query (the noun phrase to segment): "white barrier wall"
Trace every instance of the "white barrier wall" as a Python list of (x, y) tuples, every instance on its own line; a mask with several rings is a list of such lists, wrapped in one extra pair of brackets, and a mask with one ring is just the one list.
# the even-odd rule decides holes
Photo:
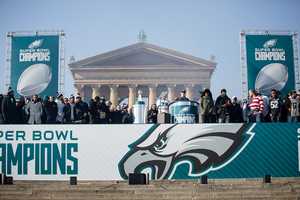
[[(151, 125), (86, 125), (37, 125), (33, 126), (27, 125), (9, 125), (5, 126), (0, 126), (1, 160), (0, 170), (9, 168), (8, 164), (3, 161), (5, 145), (12, 144), (14, 153), (18, 163), (12, 167), (12, 175), (16, 179), (22, 180), (26, 179), (35, 180), (63, 180), (68, 179), (74, 173), (79, 179), (86, 180), (106, 180), (121, 179), (118, 170), (117, 164), (128, 150), (128, 144), (133, 142), (143, 134)], [(61, 154), (63, 150), (61, 144), (65, 144), (66, 154), (65, 162), (68, 167), (73, 169), (68, 173), (62, 174), (57, 164), (57, 172), (53, 171), (53, 166), (54, 156), (53, 149), (57, 147)], [(41, 145), (51, 144), (52, 148), (51, 155), (47, 153), (48, 147), (42, 154)], [(28, 165), (28, 170), (27, 174), (23, 170), (18, 173), (18, 168), (23, 169), (24, 165)], [(12, 157), (6, 150), (6, 161)], [(24, 157), (29, 157), (28, 162), (24, 162)], [(20, 152), (16, 153), (17, 144)], [(64, 163), (63, 159), (57, 163)], [(40, 169), (45, 165), (45, 170)], [(69, 148), (69, 155), (67, 149)], [(31, 150), (35, 151), (30, 153)], [(51, 166), (50, 168), (46, 166)]]
[(5, 174), (11, 175), (17, 180), (68, 180), (70, 176), (77, 176), (79, 180), (120, 180), (128, 178), (129, 173), (137, 172), (148, 173), (152, 179), (182, 179), (199, 178), (206, 173), (211, 178), (247, 178), (262, 177), (266, 174), (279, 177), (299, 176), (298, 160), (298, 135), (300, 124), (280, 123), (256, 124), (165, 124), (157, 125), (145, 124), (121, 125), (0, 125), (0, 171)]

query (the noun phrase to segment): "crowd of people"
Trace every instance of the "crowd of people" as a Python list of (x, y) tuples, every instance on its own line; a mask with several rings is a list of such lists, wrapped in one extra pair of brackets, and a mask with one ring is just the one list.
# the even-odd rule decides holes
[(0, 124), (77, 124), (105, 124), (110, 123), (112, 124), (133, 123), (134, 118), (133, 117), (132, 109), (129, 109), (127, 105), (119, 105), (116, 107), (112, 106), (110, 101), (105, 101), (105, 97), (96, 97), (88, 103), (84, 102), (79, 94), (75, 96), (65, 97), (61, 94), (55, 97), (53, 96), (47, 96), (43, 99), (37, 95), (33, 95), (31, 99), (22, 97), (17, 102), (14, 96), (14, 92), (10, 87), (6, 95), (0, 95)]
[[(83, 101), (80, 95), (65, 97), (61, 94), (55, 96), (47, 96), (43, 99), (37, 95), (33, 95), (31, 99), (22, 97), (16, 101), (13, 90), (10, 87), (6, 95), (0, 95), (0, 124), (90, 124), (130, 124), (134, 122), (134, 116), (132, 108), (128, 108), (128, 104), (113, 106), (110, 101), (106, 101), (104, 97), (96, 97), (87, 103)], [(287, 96), (282, 97), (279, 91), (273, 89), (269, 96), (262, 95), (257, 91), (253, 90), (249, 90), (249, 94), (248, 99), (240, 100), (235, 96), (231, 98), (228, 97), (226, 89), (222, 89), (220, 95), (214, 100), (210, 89), (205, 89), (201, 94), (199, 102), (200, 123), (230, 123), (253, 122), (300, 122), (300, 94), (295, 91), (290, 92)], [(147, 123), (157, 123), (157, 118), (159, 111), (159, 106), (153, 103), (147, 113)], [(185, 91), (182, 91), (180, 96), (175, 100), (180, 101), (189, 101), (185, 94)]]
[(235, 95), (230, 99), (227, 95), (226, 89), (222, 89), (220, 94), (214, 102), (211, 92), (208, 88), (202, 92), (200, 103), (200, 110), (201, 114), (202, 122), (207, 123), (211, 123), (215, 122), (222, 123), (254, 122), (300, 122), (300, 94), (295, 91), (292, 91), (285, 96), (282, 96), (278, 90), (272, 89), (269, 96), (263, 95), (255, 90), (249, 90), (248, 98), (241, 101), (239, 101)]

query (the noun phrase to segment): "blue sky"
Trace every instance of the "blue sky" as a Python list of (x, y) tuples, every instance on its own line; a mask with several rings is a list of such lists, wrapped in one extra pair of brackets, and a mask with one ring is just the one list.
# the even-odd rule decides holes
[[(253, 0), (249, 1), (243, 0), (188, 0), (184, 1), (166, 0), (127, 0), (109, 0), (105, 1), (97, 0), (53, 0), (49, 1), (35, 0), (18, 1), (14, 0), (0, 0), (0, 76), (2, 80), (5, 61), (5, 50), (6, 32), (11, 31), (56, 29), (66, 31), (66, 60), (68, 61), (70, 56), (75, 56), (76, 60), (132, 44), (137, 42), (137, 34), (143, 28), (147, 35), (147, 42), (173, 49), (199, 57), (207, 59), (214, 54), (218, 65), (212, 79), (212, 91), (217, 95), (222, 87), (227, 88), (229, 95), (241, 96), (240, 53), (239, 32), (243, 29), (263, 29), (300, 31), (300, 0)], [(72, 93), (72, 77), (68, 72), (65, 81), (70, 84), (66, 87), (66, 94)], [(0, 88), (4, 91), (3, 80)]]

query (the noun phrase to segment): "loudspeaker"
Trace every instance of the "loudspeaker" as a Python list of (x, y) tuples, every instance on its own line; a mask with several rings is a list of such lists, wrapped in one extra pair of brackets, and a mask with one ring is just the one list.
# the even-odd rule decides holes
[(3, 180), (3, 184), (8, 185), (12, 185), (13, 183), (13, 177), (12, 176), (8, 176), (4, 175)]
[(168, 113), (158, 113), (157, 119), (157, 123), (162, 124), (166, 123), (170, 123), (170, 114)]
[(201, 184), (208, 184), (208, 178), (205, 174), (204, 176), (201, 176)]
[(70, 185), (77, 185), (77, 177), (73, 176), (71, 177), (70, 178)]
[(267, 174), (268, 175), (265, 175), (264, 179), (264, 183), (271, 183), (271, 175)]
[(129, 185), (143, 185), (147, 184), (147, 181), (148, 183), (146, 176), (147, 178), (146, 174), (138, 173), (129, 173)]

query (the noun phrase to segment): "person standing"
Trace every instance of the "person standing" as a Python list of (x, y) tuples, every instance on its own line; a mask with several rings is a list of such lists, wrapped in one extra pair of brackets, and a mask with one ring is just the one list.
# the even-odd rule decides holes
[(71, 123), (74, 123), (74, 117), (75, 119), (74, 114), (75, 102), (75, 98), (74, 95), (71, 95), (69, 99), (70, 111), (70, 119)]
[(82, 96), (78, 95), (76, 97), (74, 109), (74, 123), (83, 124), (88, 124), (89, 122), (88, 108), (88, 104), (82, 101), (81, 97)]
[(230, 113), (231, 100), (230, 99), (227, 95), (226, 93), (227, 93), (226, 89), (222, 89), (221, 92), (221, 93), (217, 98), (215, 103), (215, 107), (217, 116), (218, 123), (229, 123)]
[(271, 121), (269, 113), (270, 113), (270, 108), (269, 101), (270, 101), (268, 97), (269, 96), (264, 95), (259, 93), (259, 97), (260, 95), (263, 101), (264, 107), (263, 105), (262, 117), (262, 121), (265, 122), (269, 122)]
[(65, 107), (64, 105), (64, 111), (63, 109), (64, 114), (63, 123), (70, 124), (71, 122), (71, 106), (69, 102), (69, 100), (66, 96), (64, 99), (64, 103)]
[(14, 95), (14, 92), (10, 86), (8, 89), (7, 95), (5, 96), (4, 97), (2, 103), (2, 114), (3, 120), (5, 124), (12, 124), (16, 123), (17, 119), (16, 118), (17, 113), (16, 102)]
[(121, 105), (116, 105), (118, 106), (114, 109), (115, 108), (112, 108), (110, 116), (111, 116), (111, 123), (114, 124), (122, 124), (123, 117), (123, 113), (122, 110)]
[(134, 121), (133, 109), (128, 107), (127, 108), (127, 112), (124, 112), (122, 122), (124, 124), (132, 124)]
[(100, 123), (105, 124), (109, 123), (109, 108), (106, 103), (105, 97), (103, 96), (101, 97), (100, 98), (99, 107), (100, 119)]
[(41, 119), (43, 111), (42, 104), (42, 103), (38, 101), (38, 95), (33, 95), (32, 100), (26, 106), (26, 107), (25, 111), (28, 116), (29, 114), (29, 118), (28, 123), (31, 124), (41, 124)]
[(152, 104), (150, 109), (147, 113), (147, 121), (148, 123), (152, 123), (156, 124), (157, 122), (158, 110), (156, 104)]
[(269, 99), (270, 113), (270, 118), (271, 122), (278, 122), (280, 118), (281, 109), (282, 103), (279, 97), (278, 96), (277, 91), (274, 89), (272, 89), (271, 92), (270, 101)]
[(186, 91), (184, 90), (183, 89), (180, 93), (180, 97), (178, 97), (174, 100), (177, 101), (190, 101), (189, 98), (186, 97)]
[(44, 108), (46, 115), (46, 123), (49, 124), (54, 124), (56, 123), (57, 113), (58, 111), (57, 104), (54, 100), (54, 97), (52, 96), (50, 96), (48, 101), (44, 103)]
[(212, 95), (209, 89), (206, 89), (202, 92), (200, 102), (200, 107), (201, 119), (202, 123), (211, 123), (213, 122), (213, 118), (214, 102), (212, 96)]
[(17, 112), (16, 119), (16, 123), (19, 124), (25, 124), (28, 120), (27, 115), (25, 111), (26, 106), (25, 102), (25, 98), (24, 97), (20, 97), (20, 98), (16, 105)]
[(249, 115), (249, 121), (252, 122), (261, 122), (262, 118), (262, 113), (264, 109), (264, 103), (262, 97), (258, 95), (258, 93), (254, 90), (249, 90), (249, 95), (250, 101), (249, 105), (250, 111), (248, 117)]
[(57, 123), (62, 124), (64, 121), (64, 108), (65, 110), (64, 98), (62, 94), (59, 94), (57, 97), (57, 102), (56, 100), (58, 110), (57, 114), (57, 118), (56, 119)]
[(232, 96), (232, 100), (231, 102), (232, 106), (230, 108), (230, 123), (239, 123), (243, 122), (243, 113), (242, 108), (239, 102), (238, 101), (236, 96), (234, 96), (233, 98)]
[(103, 95), (102, 97), (96, 96), (94, 100), (90, 102), (90, 106), (91, 120), (93, 124), (104, 124), (108, 123), (109, 113), (108, 115), (109, 110), (105, 103), (105, 98)]
[(296, 91), (293, 91), (292, 95), (290, 99), (291, 103), (291, 105), (289, 113), (289, 122), (298, 122), (298, 118), (300, 115), (299, 109), (300, 103), (299, 97), (297, 95)]

